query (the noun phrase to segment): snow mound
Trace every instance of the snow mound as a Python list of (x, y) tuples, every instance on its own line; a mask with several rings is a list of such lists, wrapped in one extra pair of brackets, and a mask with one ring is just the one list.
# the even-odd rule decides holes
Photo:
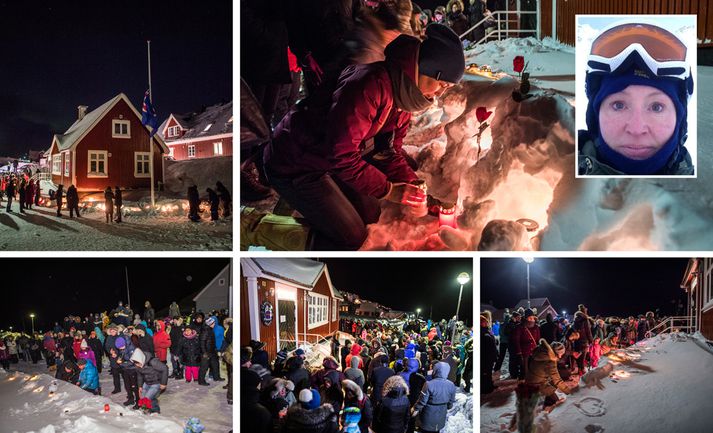
[(448, 412), (446, 426), (441, 431), (441, 433), (452, 433), (473, 432), (473, 410), (474, 404), (472, 394), (468, 394), (464, 393), (459, 389), (456, 395), (456, 401), (453, 407)]

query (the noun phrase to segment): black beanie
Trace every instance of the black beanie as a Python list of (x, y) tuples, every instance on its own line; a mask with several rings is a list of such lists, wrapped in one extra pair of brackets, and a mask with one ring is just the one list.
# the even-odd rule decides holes
[(435, 79), (453, 83), (458, 83), (464, 75), (465, 65), (465, 61), (462, 43), (457, 35), (447, 26), (435, 23), (427, 26), (425, 33), (426, 39), (422, 42), (419, 53), (418, 65), (419, 67), (419, 74), (428, 76)]

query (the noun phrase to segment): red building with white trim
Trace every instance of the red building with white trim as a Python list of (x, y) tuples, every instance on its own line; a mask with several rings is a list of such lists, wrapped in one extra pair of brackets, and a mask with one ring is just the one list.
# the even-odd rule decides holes
[(232, 156), (233, 138), (233, 123), (232, 102), (206, 107), (208, 108), (198, 113), (190, 113), (181, 115), (172, 113), (159, 127), (159, 133), (169, 149), (169, 156), (176, 160), (182, 160), (212, 157)]
[(57, 185), (62, 184), (66, 188), (74, 184), (79, 191), (102, 191), (108, 186), (119, 186), (126, 189), (149, 188), (151, 183), (149, 167), (150, 151), (150, 143), (153, 143), (153, 166), (155, 183), (163, 182), (163, 155), (169, 151), (157, 133), (152, 139), (148, 129), (141, 124), (141, 116), (125, 94), (121, 93), (92, 111), (87, 113), (87, 106), (78, 106), (78, 119), (64, 133), (54, 135), (47, 159), (51, 174), (52, 182)]

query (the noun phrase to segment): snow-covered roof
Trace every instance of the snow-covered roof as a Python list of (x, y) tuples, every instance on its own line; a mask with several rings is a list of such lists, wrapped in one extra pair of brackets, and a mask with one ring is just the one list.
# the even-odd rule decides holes
[[(227, 133), (231, 133), (233, 129), (233, 113), (232, 109), (233, 105), (232, 101), (207, 107), (204, 111), (196, 113), (177, 114), (173, 113), (159, 126), (159, 133), (164, 140), (168, 141), (207, 137)], [(174, 138), (166, 138), (166, 127), (172, 116), (185, 132), (182, 136)]]
[(245, 258), (241, 259), (241, 265), (244, 276), (267, 278), (278, 280), (295, 285), (307, 290), (313, 290), (323, 272), (326, 276), (328, 285), (333, 297), (342, 300), (342, 295), (333, 285), (326, 264), (312, 259), (296, 258)]
[[(142, 117), (124, 93), (120, 93), (97, 108), (85, 114), (82, 118), (77, 120), (62, 134), (55, 134), (52, 141), (57, 143), (57, 147), (59, 151), (67, 150), (75, 146), (120, 100), (123, 100), (132, 110), (139, 119)], [(154, 137), (165, 152), (169, 151), (162, 139), (157, 134)]]

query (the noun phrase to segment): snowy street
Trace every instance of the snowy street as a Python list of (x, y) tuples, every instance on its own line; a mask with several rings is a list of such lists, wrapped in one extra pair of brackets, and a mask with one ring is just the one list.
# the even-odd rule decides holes
[(107, 251), (158, 250), (232, 250), (232, 219), (210, 222), (207, 218), (199, 223), (193, 223), (185, 217), (171, 216), (127, 216), (121, 224), (105, 224), (103, 212), (91, 212), (83, 213), (81, 218), (70, 219), (65, 211), (62, 218), (56, 217), (55, 209), (43, 207), (27, 210), (25, 214), (18, 213), (17, 205), (13, 202), (13, 213), (5, 212), (6, 201), (0, 211), (0, 250), (103, 250)]
[[(75, 386), (54, 378), (54, 372), (48, 372), (44, 361), (34, 364), (22, 361), (12, 365), (10, 374), (0, 369), (0, 408), (3, 430), (8, 432), (67, 433), (122, 433), (127, 432), (160, 433), (181, 433), (189, 417), (197, 417), (206, 428), (206, 432), (225, 433), (232, 429), (232, 406), (227, 404), (224, 386), (228, 382), (212, 382), (208, 377), (209, 387), (199, 386), (196, 382), (188, 383), (183, 380), (169, 379), (167, 390), (160, 396), (161, 414), (146, 415), (121, 405), (127, 397), (122, 385), (122, 392), (114, 395), (110, 394), (113, 387), (107, 365), (100, 376), (102, 396), (94, 396)], [(54, 394), (50, 395), (49, 387), (56, 380), (58, 387)], [(227, 378), (225, 367), (221, 365), (223, 378)], [(109, 412), (104, 411), (104, 404), (109, 404)]]
[[(701, 335), (681, 334), (663, 334), (640, 342), (626, 349), (614, 351), (600, 361), (599, 367), (584, 375), (579, 385), (579, 391), (566, 397), (565, 402), (550, 413), (541, 413), (536, 417), (537, 433), (606, 432), (629, 433), (665, 433), (679, 431), (690, 433), (708, 433), (713, 422), (713, 412), (702, 410), (713, 391), (713, 354)], [(507, 432), (509, 423), (516, 410), (515, 380), (496, 382), (499, 387), (495, 392), (481, 399), (481, 431), (491, 433)]]

